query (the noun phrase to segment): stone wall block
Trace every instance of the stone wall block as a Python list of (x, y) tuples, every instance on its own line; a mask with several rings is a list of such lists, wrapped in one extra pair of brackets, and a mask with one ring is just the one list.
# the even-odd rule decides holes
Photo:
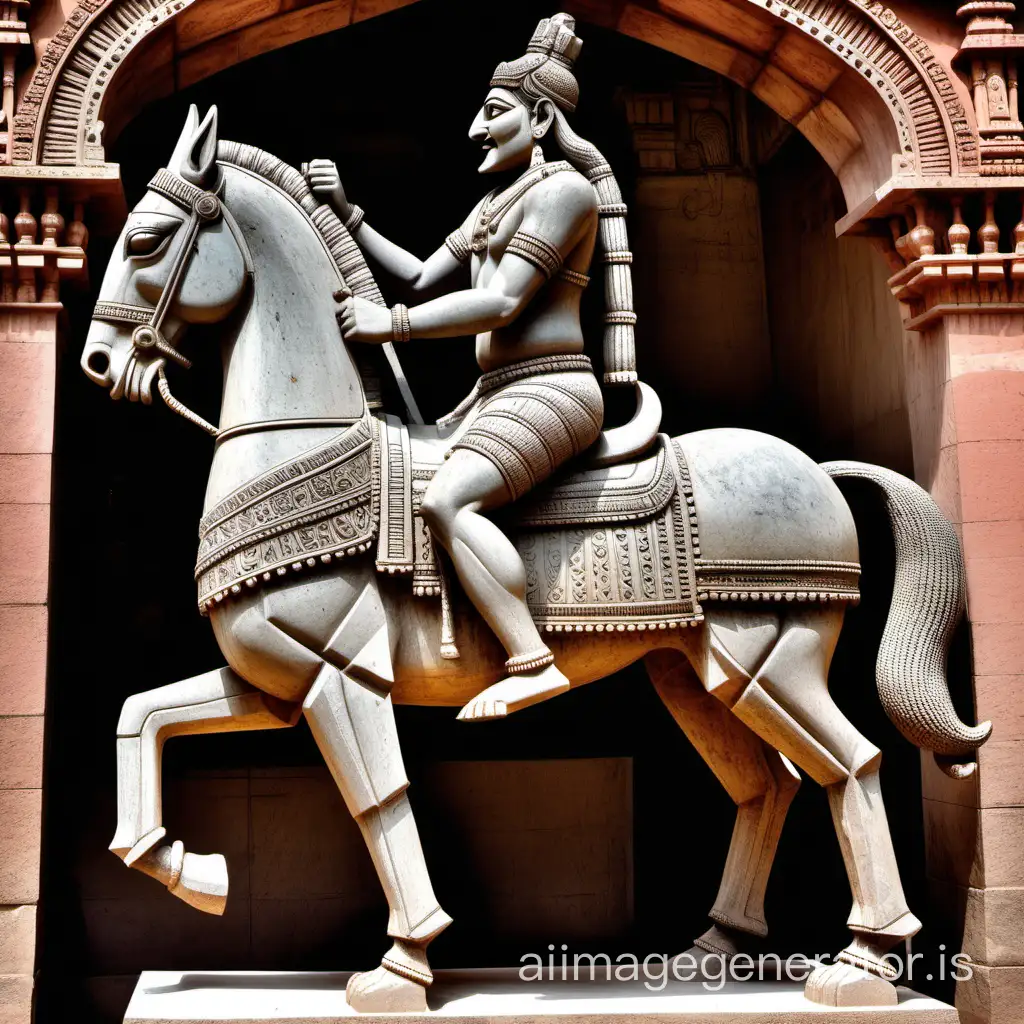
[(0, 975), (0, 1024), (31, 1024), (32, 1014), (33, 977), (29, 974), (24, 975)]
[(44, 710), (47, 660), (47, 643), (48, 611), (44, 605), (0, 605), (0, 716), (21, 716), (42, 714)]
[(957, 444), (963, 522), (987, 521), (1024, 520), (1024, 440), (996, 440)]
[(982, 855), (981, 863), (975, 862), (970, 881), (971, 886), (986, 887), (1014, 887), (1024, 885), (1024, 807), (998, 807), (985, 809), (979, 812)]
[(1006, 553), (999, 557), (966, 557), (968, 614), (971, 621), (976, 623), (1021, 622), (1024, 617), (1024, 556), (1012, 556)]
[(49, 552), (50, 504), (0, 504), (0, 604), (42, 604), (47, 601), (49, 585)]
[(1024, 520), (1002, 520), (998, 521), (978, 521), (965, 523), (963, 531), (964, 555), (966, 560), (1009, 557), (1014, 558), (1024, 557)]
[(1020, 699), (1024, 690), (1024, 675), (987, 675), (976, 674), (974, 680), (975, 702), (977, 721), (989, 720), (994, 723), (993, 737), (988, 743), (1002, 742), (1010, 740), (1024, 740), (1024, 702)]
[(1019, 673), (1024, 662), (1024, 631), (1018, 623), (971, 623), (971, 631), (975, 676), (997, 676), (1005, 678), (1012, 678)]
[(980, 749), (978, 758), (979, 806), (983, 808), (1005, 808), (1024, 807), (1024, 739), (1009, 739), (993, 738)]
[(0, 503), (46, 503), (50, 501), (51, 489), (51, 456), (47, 454), (0, 454)]
[(33, 973), (35, 958), (35, 943), (36, 909), (34, 905), (0, 907), (0, 975), (28, 975)]
[(55, 343), (22, 344), (8, 341), (0, 341), (0, 378), (9, 383), (0, 391), (0, 451), (7, 453), (48, 453), (52, 451), (55, 390)]
[(955, 1002), (960, 1014), (961, 1024), (1019, 1024), (1024, 1006), (1024, 967), (991, 967), (975, 965), (970, 980), (958, 982)]
[(0, 905), (34, 904), (38, 901), (42, 795), (40, 790), (0, 790), (0, 820), (3, 826), (0, 830)]
[(1010, 967), (1024, 965), (1024, 931), (1021, 926), (1024, 921), (1024, 887), (969, 889), (967, 896), (966, 918), (964, 928), (963, 950), (977, 963), (992, 967)]
[(42, 784), (43, 750), (43, 733), (44, 725), (42, 715), (20, 717), (0, 718), (0, 789), (39, 789)]
[(1002, 370), (991, 368), (981, 372), (972, 372), (953, 377), (952, 385), (959, 439), (964, 442), (992, 440), (1024, 439), (1024, 374), (1019, 370)]

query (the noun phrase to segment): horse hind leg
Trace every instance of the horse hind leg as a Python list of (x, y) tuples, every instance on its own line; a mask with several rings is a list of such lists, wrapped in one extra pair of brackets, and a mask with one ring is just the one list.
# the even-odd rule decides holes
[[(713, 925), (685, 952), (699, 964), (710, 955), (718, 959), (759, 950), (759, 942), (767, 933), (764, 911), (765, 891), (787, 811), (800, 785), (800, 777), (787, 760), (730, 713), (726, 706), (694, 680), (684, 658), (676, 652), (664, 650), (647, 655), (646, 665), (655, 688), (685, 735), (705, 760), (738, 808), (719, 893), (709, 914)], [(777, 620), (761, 615), (748, 624), (758, 629), (750, 655), (771, 644), (777, 635)], [(710, 634), (704, 658), (694, 657), (707, 684), (723, 683), (726, 677), (706, 660), (713, 657), (714, 634)]]
[(842, 622), (841, 610), (804, 610), (787, 615), (780, 638), (755, 675), (731, 704), (732, 712), (767, 742), (786, 755), (826, 789), (853, 896), (853, 908), (848, 922), (855, 940), (839, 953), (834, 963), (814, 969), (804, 991), (810, 1000), (829, 1005), (895, 1005), (898, 996), (892, 983), (898, 973), (885, 961), (890, 948), (917, 932), (921, 926), (906, 904), (880, 791), (879, 774), (881, 755), (852, 725), (833, 702), (827, 690), (828, 668)]
[(181, 842), (157, 846), (167, 833), (162, 823), (161, 766), (163, 743), (172, 736), (288, 727), (298, 719), (299, 707), (276, 699), (250, 686), (227, 667), (128, 697), (123, 706), (117, 730), (118, 823), (110, 849), (128, 865), (158, 879), (174, 895), (199, 910), (215, 914), (224, 913), (228, 888), (227, 866), (223, 856), (186, 853)]

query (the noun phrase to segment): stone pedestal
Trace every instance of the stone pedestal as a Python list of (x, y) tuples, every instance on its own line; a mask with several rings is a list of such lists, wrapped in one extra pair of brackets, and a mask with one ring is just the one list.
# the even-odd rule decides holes
[(958, 1024), (957, 1011), (949, 1006), (901, 987), (897, 1007), (829, 1008), (807, 1001), (799, 983), (729, 983), (712, 992), (701, 983), (668, 983), (662, 991), (650, 991), (643, 982), (569, 981), (521, 981), (516, 969), (438, 971), (429, 994), (430, 1014), (358, 1015), (347, 1006), (344, 996), (348, 973), (227, 972), (143, 972), (125, 1016), (125, 1024), (209, 1024), (216, 1021), (243, 1024), (270, 1021), (300, 1021), (304, 1024), (323, 1024), (365, 1016), (375, 1021), (416, 1022), (458, 1020), (556, 1024), (675, 1024), (684, 1020), (702, 1024), (772, 1024), (791, 1017), (805, 1024)]

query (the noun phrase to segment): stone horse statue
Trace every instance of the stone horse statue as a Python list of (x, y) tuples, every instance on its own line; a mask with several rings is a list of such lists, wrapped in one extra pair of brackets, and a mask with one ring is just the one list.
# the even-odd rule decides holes
[[(118, 822), (111, 850), (194, 907), (218, 915), (226, 907), (227, 871), (223, 856), (186, 853), (181, 842), (164, 843), (160, 787), (161, 746), (173, 735), (289, 727), (304, 715), (367, 845), (389, 903), (391, 948), (376, 969), (352, 976), (349, 1004), (364, 1011), (426, 1009), (427, 945), (450, 921), (433, 892), (415, 824), (392, 704), (462, 705), (502, 676), (505, 654), (479, 616), (447, 589), (415, 502), (447, 446), (436, 427), (413, 428), (370, 410), (357, 365), (339, 334), (333, 293), (343, 287), (379, 303), (381, 297), (353, 238), (298, 171), (258, 148), (218, 139), (215, 110), (201, 123), (193, 107), (172, 155), (129, 216), (104, 278), (81, 364), (86, 375), (118, 398), (150, 404), (154, 387), (172, 408), (216, 435), (197, 564), (201, 611), (208, 616), (228, 666), (128, 697), (117, 726)], [(643, 657), (659, 696), (738, 806), (732, 841), (708, 930), (694, 952), (733, 955), (767, 932), (762, 901), (784, 819), (803, 770), (827, 789), (853, 896), (852, 940), (831, 965), (816, 967), (806, 986), (808, 997), (830, 1005), (895, 1003), (887, 952), (921, 927), (905, 901), (879, 788), (880, 751), (858, 733), (829, 697), (827, 675), (847, 602), (857, 599), (858, 546), (854, 520), (833, 478), (860, 476), (885, 495), (897, 557), (895, 592), (878, 659), (877, 688), (888, 715), (911, 742), (931, 751), (948, 774), (965, 778), (991, 726), (967, 726), (955, 714), (944, 677), (948, 642), (963, 608), (963, 564), (956, 534), (924, 490), (885, 468), (850, 462), (817, 465), (786, 442), (755, 432), (719, 428), (658, 440), (641, 458), (596, 469), (585, 460), (510, 512), (527, 571), (532, 609), (573, 686), (604, 678)], [(194, 323), (222, 323), (225, 374), (219, 427), (214, 428), (173, 398), (167, 382), (167, 365), (189, 363), (178, 347)]]

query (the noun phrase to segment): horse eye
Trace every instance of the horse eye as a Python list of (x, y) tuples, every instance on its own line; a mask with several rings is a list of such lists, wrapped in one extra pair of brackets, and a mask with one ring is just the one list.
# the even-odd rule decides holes
[(141, 257), (152, 255), (158, 248), (163, 240), (163, 235), (148, 231), (138, 231), (130, 236), (126, 241), (126, 255)]

